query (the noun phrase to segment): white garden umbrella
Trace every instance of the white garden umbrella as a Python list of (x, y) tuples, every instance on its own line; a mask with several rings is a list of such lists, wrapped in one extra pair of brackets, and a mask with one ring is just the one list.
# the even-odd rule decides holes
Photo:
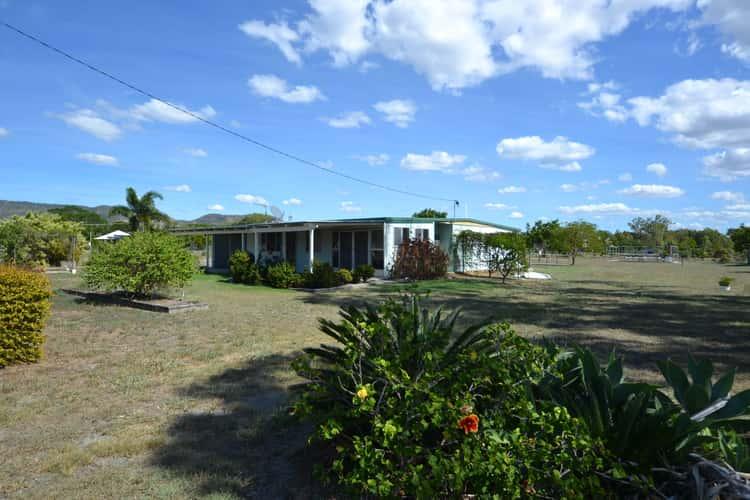
[(126, 232), (119, 230), (115, 230), (115, 231), (99, 236), (94, 239), (99, 240), (118, 240), (131, 235)]

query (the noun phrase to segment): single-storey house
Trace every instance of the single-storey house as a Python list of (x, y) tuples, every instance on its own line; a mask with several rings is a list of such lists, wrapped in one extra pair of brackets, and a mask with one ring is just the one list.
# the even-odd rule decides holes
[(397, 248), (405, 238), (425, 239), (437, 242), (451, 258), (449, 270), (454, 270), (453, 247), (455, 236), (465, 230), (485, 233), (512, 232), (520, 231), (515, 228), (468, 218), (446, 218), (380, 217), (330, 220), (260, 223), (232, 226), (218, 226), (203, 228), (177, 228), (170, 231), (177, 235), (206, 234), (207, 271), (217, 273), (228, 272), (229, 258), (235, 250), (242, 249), (251, 253), (260, 261), (267, 258), (279, 259), (291, 263), (299, 273), (312, 266), (313, 261), (328, 262), (335, 268), (352, 269), (361, 264), (370, 264), (376, 269), (376, 276), (386, 277)]

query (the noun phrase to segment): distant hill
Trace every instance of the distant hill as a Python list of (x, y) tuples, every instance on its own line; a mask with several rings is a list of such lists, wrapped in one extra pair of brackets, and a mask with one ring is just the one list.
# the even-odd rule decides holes
[[(35, 202), (20, 201), (0, 200), (0, 219), (8, 218), (14, 215), (23, 215), (29, 212), (47, 211), (53, 209), (60, 208), (71, 205), (69, 204), (39, 203)], [(193, 220), (174, 220), (178, 225), (189, 224), (220, 225), (232, 223), (241, 219), (244, 215), (233, 215), (215, 214), (206, 214)], [(109, 220), (109, 212), (112, 206), (106, 205), (101, 205), (92, 207), (81, 205), (74, 205), (84, 209), (90, 210)]]
[[(61, 208), (71, 204), (60, 204), (42, 203), (22, 201), (18, 201), (0, 200), (0, 219), (6, 218), (15, 215), (23, 215), (29, 212), (47, 211), (52, 209)], [(80, 205), (75, 205), (94, 212), (107, 219), (111, 206), (107, 205), (103, 205), (91, 207)]]
[(220, 225), (223, 224), (230, 224), (235, 222), (241, 219), (244, 215), (230, 215), (218, 214), (210, 213), (197, 218), (191, 221), (176, 221), (180, 224), (186, 223), (193, 224)]

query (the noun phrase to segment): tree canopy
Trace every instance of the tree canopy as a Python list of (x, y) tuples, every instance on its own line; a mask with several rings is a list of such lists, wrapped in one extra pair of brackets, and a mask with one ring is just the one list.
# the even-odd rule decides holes
[(448, 213), (443, 211), (439, 211), (431, 208), (426, 208), (422, 210), (413, 214), (413, 217), (418, 218), (447, 218)]
[(274, 217), (270, 215), (261, 213), (252, 213), (244, 216), (236, 222), (232, 222), (231, 225), (251, 224), (264, 223), (269, 223), (273, 221)]
[(139, 198), (133, 187), (126, 188), (126, 205), (121, 205), (115, 206), (110, 209), (110, 216), (121, 216), (128, 219), (128, 226), (131, 231), (145, 230), (147, 231), (153, 229), (154, 222), (161, 222), (166, 223), (170, 220), (168, 216), (157, 209), (155, 203), (156, 199), (163, 199), (162, 195), (155, 191), (149, 191)]
[(62, 219), (67, 221), (78, 222), (86, 226), (92, 226), (97, 227), (97, 230), (101, 230), (108, 226), (108, 222), (105, 218), (93, 211), (74, 205), (70, 205), (59, 208), (49, 209), (48, 212), (59, 215)]
[(78, 222), (64, 221), (59, 215), (46, 212), (31, 212), (23, 216), (14, 216), (0, 221), (0, 261), (12, 263), (39, 266), (58, 265), (64, 260), (70, 259), (74, 261), (78, 260), (86, 241), (82, 233), (83, 226)]

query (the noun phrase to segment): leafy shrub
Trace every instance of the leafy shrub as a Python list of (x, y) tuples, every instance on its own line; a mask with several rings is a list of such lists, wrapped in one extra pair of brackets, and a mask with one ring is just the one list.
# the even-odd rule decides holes
[(366, 282), (375, 275), (375, 270), (373, 266), (369, 264), (363, 264), (356, 266), (352, 273), (352, 280), (354, 283), (358, 283), (362, 281)]
[(353, 282), (353, 276), (351, 271), (345, 268), (342, 268), (336, 271), (336, 276), (338, 284), (347, 284)]
[(313, 263), (312, 270), (306, 272), (304, 276), (305, 287), (310, 288), (330, 288), (338, 285), (338, 278), (336, 273), (332, 266), (328, 263), (316, 262)]
[(254, 266), (254, 258), (253, 254), (242, 250), (237, 250), (230, 256), (229, 263), (230, 276), (235, 283), (247, 283), (248, 279), (248, 272), (251, 266)]
[(166, 233), (141, 231), (113, 243), (106, 243), (95, 248), (90, 259), (84, 269), (83, 280), (90, 288), (111, 291), (121, 291), (134, 296), (151, 296), (159, 290), (168, 287), (182, 287), (188, 283), (197, 269), (196, 259), (191, 252), (185, 249), (179, 239)]
[(41, 347), (45, 339), (42, 332), (47, 314), (50, 306), (49, 299), (52, 294), (49, 280), (42, 274), (10, 266), (0, 265), (0, 367), (19, 362), (34, 362), (42, 357)]
[(437, 244), (428, 240), (408, 239), (403, 241), (397, 250), (391, 272), (391, 276), (398, 279), (426, 280), (440, 278), (446, 275), (448, 268), (449, 257)]
[(297, 403), (295, 413), (314, 421), (314, 438), (330, 445), (334, 457), (330, 466), (336, 478), (356, 496), (371, 495), (391, 497), (443, 498), (470, 495), (516, 498), (523, 496), (554, 497), (603, 497), (603, 482), (595, 471), (607, 471), (616, 464), (600, 440), (591, 437), (584, 426), (564, 408), (530, 400), (528, 385), (539, 380), (554, 361), (554, 354), (515, 335), (507, 325), (478, 325), (456, 332), (457, 312), (444, 318), (440, 309), (431, 313), (421, 309), (418, 296), (365, 309), (343, 308), (340, 323), (320, 319), (321, 330), (337, 343), (304, 350), (305, 354), (293, 362), (297, 373), (308, 380)]
[(288, 288), (296, 285), (299, 281), (294, 266), (287, 262), (283, 262), (268, 267), (266, 277), (267, 282), (271, 287), (278, 288)]

